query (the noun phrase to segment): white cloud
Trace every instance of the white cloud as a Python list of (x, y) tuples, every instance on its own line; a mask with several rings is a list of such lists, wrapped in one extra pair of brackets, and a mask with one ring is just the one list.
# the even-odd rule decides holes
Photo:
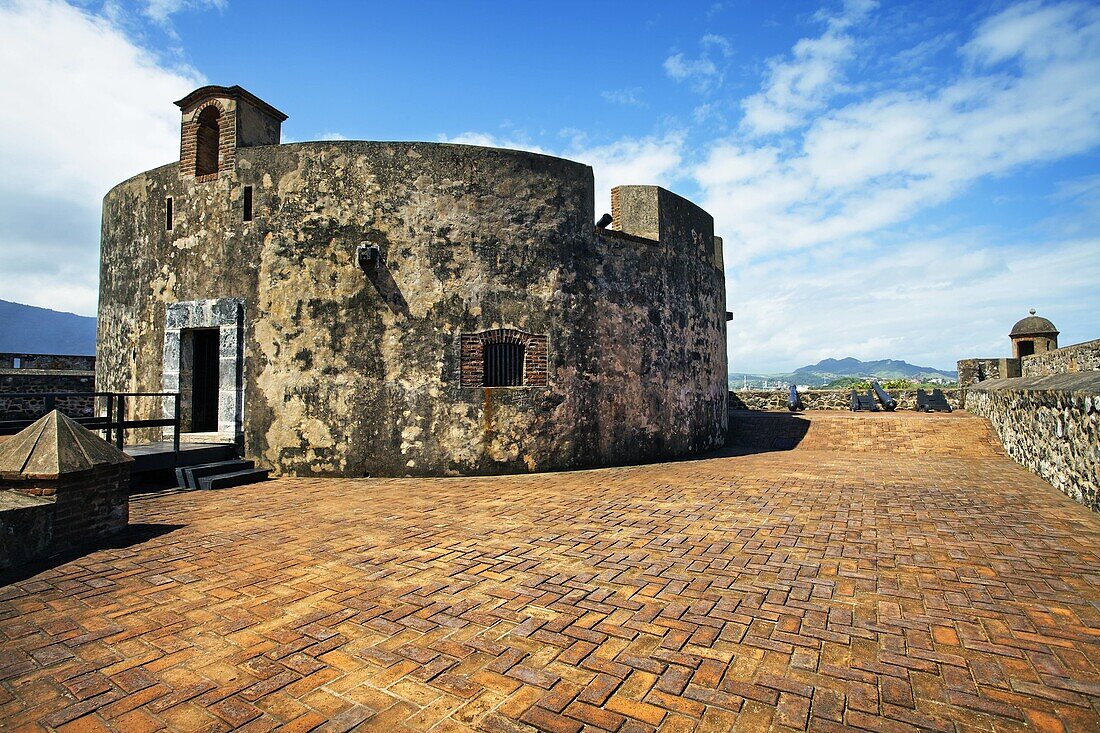
[[(945, 367), (964, 356), (1004, 354), (1008, 347), (1003, 332), (1028, 305), (1084, 321), (1097, 306), (1095, 284), (1100, 274), (1100, 243), (1088, 228), (1044, 222), (1048, 239), (978, 230), (933, 239), (902, 229), (918, 213), (957, 198), (978, 181), (1011, 175), (1024, 166), (1045, 164), (1097, 149), (1100, 139), (1100, 47), (1100, 8), (1075, 2), (1049, 6), (1027, 1), (986, 19), (958, 50), (961, 69), (939, 87), (917, 92), (886, 90), (828, 110), (829, 96), (844, 85), (840, 72), (816, 75), (821, 84), (778, 84), (792, 96), (774, 95), (778, 78), (803, 79), (800, 73), (774, 66), (758, 96), (773, 118), (759, 117), (735, 136), (713, 144), (693, 174), (725, 240), (730, 303), (737, 316), (731, 335), (731, 368), (739, 371), (798, 366), (826, 356), (890, 357)], [(1096, 190), (1092, 175), (1064, 185), (1057, 195), (1086, 209)], [(770, 119), (787, 133), (761, 145), (756, 135)]]
[(747, 269), (728, 269), (727, 283), (736, 317), (730, 328), (730, 370), (752, 372), (789, 370), (829, 357), (853, 356), (862, 359), (897, 358), (921, 365), (952, 369), (956, 360), (970, 356), (1001, 356), (1009, 352), (1007, 330), (1029, 305), (1065, 318), (1087, 318), (1095, 306), (1094, 285), (1100, 274), (1100, 238), (1050, 242), (1039, 258), (1028, 248), (1007, 248), (975, 231), (932, 240), (917, 239), (892, 248), (874, 239), (841, 248), (827, 248), (803, 257), (778, 257)]
[(55, 0), (23, 1), (0, 4), (0, 93), (8, 102), (0, 106), (0, 245), (0, 298), (92, 315), (96, 308), (100, 201), (110, 187), (139, 171), (179, 159), (179, 111), (171, 103), (204, 82), (192, 71), (165, 68), (109, 21)]
[(172, 15), (184, 10), (199, 10), (214, 9), (223, 10), (226, 6), (226, 0), (144, 0), (144, 14), (154, 21), (163, 25), (167, 23)]
[(986, 21), (962, 51), (979, 63), (991, 64), (1015, 58), (1026, 64), (1042, 63), (1057, 58), (1071, 57), (1082, 54), (1095, 53), (1099, 39), (1096, 25), (1100, 10), (1097, 6), (1072, 3), (1046, 6), (1034, 0), (1030, 0), (1011, 7)]
[[(1100, 11), (1073, 5), (1074, 13), (1051, 14), (1047, 7), (1033, 6), (1040, 18), (1029, 18), (1014, 7), (982, 24), (963, 51), (974, 67), (949, 85), (924, 93), (889, 91), (814, 117), (802, 135), (758, 148), (738, 137), (715, 145), (693, 173), (704, 192), (703, 203), (723, 225), (734, 263), (770, 252), (802, 248), (874, 231), (902, 222), (925, 208), (954, 198), (979, 178), (1005, 174), (1022, 165), (1050, 161), (1087, 151), (1100, 144), (1100, 86), (1091, 82), (1100, 76)], [(1044, 39), (1038, 52), (1018, 41), (1035, 33), (1005, 33), (1005, 15), (1015, 20), (1013, 27), (1030, 27), (1045, 19), (1047, 32), (1056, 32), (1061, 43), (1051, 46)], [(998, 64), (1010, 60), (1022, 60), (1020, 73), (1006, 74)]]
[(727, 39), (719, 35), (713, 34), (706, 34), (700, 40), (700, 44), (706, 49), (717, 49), (722, 56), (728, 57), (733, 55), (733, 46)]
[(718, 70), (715, 64), (708, 58), (692, 59), (686, 58), (683, 53), (677, 53), (667, 58), (663, 65), (668, 76), (677, 81), (693, 79), (698, 83), (709, 85), (712, 79), (718, 76)]
[(349, 139), (345, 135), (339, 132), (327, 131), (321, 134), (320, 140), (325, 141), (340, 141)]
[(628, 89), (612, 90), (601, 92), (601, 97), (607, 101), (616, 104), (641, 108), (649, 107), (642, 98), (642, 87), (633, 87)]
[(712, 59), (713, 55), (725, 60), (733, 54), (733, 47), (725, 37), (714, 34), (706, 34), (698, 41), (702, 52), (698, 58), (691, 58), (680, 52), (671, 55), (664, 60), (663, 67), (666, 75), (675, 81), (689, 83), (696, 92), (705, 93), (721, 86), (724, 76), (722, 69)]
[(802, 125), (808, 114), (824, 107), (828, 99), (846, 88), (842, 66), (854, 57), (855, 41), (848, 31), (878, 5), (873, 2), (847, 2), (839, 15), (819, 15), (828, 28), (821, 37), (800, 39), (793, 47), (790, 59), (774, 59), (770, 62), (765, 88), (742, 101), (743, 114), (742, 129), (754, 135), (779, 133)]

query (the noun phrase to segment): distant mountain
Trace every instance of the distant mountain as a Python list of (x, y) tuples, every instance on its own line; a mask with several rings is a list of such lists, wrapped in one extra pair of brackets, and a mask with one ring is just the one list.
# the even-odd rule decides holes
[(96, 351), (96, 319), (69, 313), (0, 300), (0, 352), (36, 354), (93, 355)]
[(794, 375), (802, 375), (819, 379), (828, 377), (832, 378), (844, 376), (860, 377), (871, 376), (886, 379), (917, 379), (927, 377), (939, 377), (947, 379), (957, 379), (957, 372), (940, 370), (930, 367), (915, 366), (904, 361), (887, 359), (866, 362), (850, 357), (842, 359), (825, 359), (814, 365), (805, 366), (795, 370)]
[(732, 373), (728, 376), (732, 387), (746, 384), (751, 387), (780, 385), (786, 383), (821, 385), (848, 378), (868, 379), (875, 378), (883, 380), (904, 379), (919, 382), (957, 381), (957, 372), (913, 365), (904, 361), (887, 359), (866, 362), (850, 357), (840, 359), (825, 359), (815, 364), (805, 366), (788, 373), (754, 374)]

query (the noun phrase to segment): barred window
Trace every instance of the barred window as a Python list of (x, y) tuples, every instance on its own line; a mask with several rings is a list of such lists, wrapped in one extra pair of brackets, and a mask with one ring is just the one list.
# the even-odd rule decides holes
[(524, 345), (520, 343), (501, 342), (484, 344), (483, 371), (483, 386), (490, 387), (515, 386), (523, 386), (523, 376)]
[(460, 386), (465, 387), (545, 387), (548, 383), (548, 337), (543, 334), (532, 334), (509, 328), (500, 328), (476, 333), (465, 333), (460, 335)]

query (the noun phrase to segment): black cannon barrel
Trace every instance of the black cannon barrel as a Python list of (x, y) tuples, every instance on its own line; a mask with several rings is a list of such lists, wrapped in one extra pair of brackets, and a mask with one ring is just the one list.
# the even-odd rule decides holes
[(803, 406), (795, 384), (791, 384), (789, 388), (789, 392), (788, 407), (790, 411), (799, 411), (803, 409)]
[(873, 390), (884, 410), (889, 411), (894, 411), (897, 406), (897, 402), (887, 393), (880, 386), (877, 381), (872, 381), (871, 384)]

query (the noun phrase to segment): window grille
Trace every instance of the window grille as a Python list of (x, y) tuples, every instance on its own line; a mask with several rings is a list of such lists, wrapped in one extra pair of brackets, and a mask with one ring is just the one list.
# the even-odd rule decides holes
[(484, 365), (483, 386), (490, 387), (523, 386), (523, 378), (524, 345), (516, 343), (485, 343), (484, 348)]

